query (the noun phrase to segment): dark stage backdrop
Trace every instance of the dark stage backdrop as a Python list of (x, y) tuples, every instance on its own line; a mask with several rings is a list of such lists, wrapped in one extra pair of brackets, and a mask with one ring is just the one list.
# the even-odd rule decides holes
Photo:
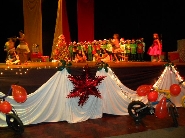
[[(185, 15), (184, 9), (185, 5), (185, 1), (181, 0), (176, 1), (174, 0), (163, 1), (161, 0), (117, 0), (112, 1), (100, 0), (94, 0), (94, 38), (97, 40), (107, 38), (112, 38), (113, 33), (119, 33), (121, 37), (128, 39), (144, 37), (146, 44), (146, 50), (152, 43), (152, 35), (154, 32), (159, 33), (162, 39), (163, 45), (163, 51), (177, 51), (177, 45), (176, 43), (178, 39), (185, 38), (185, 23), (184, 19)], [(7, 38), (13, 36), (18, 36), (18, 31), (24, 28), (23, 19), (22, 0), (5, 0), (7, 1), (2, 1), (0, 6), (1, 10), (0, 15), (1, 20), (0, 43), (0, 62), (4, 62), (6, 53), (3, 50), (4, 42), (5, 44)], [(43, 0), (42, 7), (43, 39), (43, 49), (44, 55), (50, 55), (53, 41), (56, 18), (58, 0)], [(78, 39), (77, 7), (77, 0), (66, 0), (68, 16), (70, 32), (72, 41), (77, 41)], [(149, 56), (146, 55), (145, 58), (149, 60)]]

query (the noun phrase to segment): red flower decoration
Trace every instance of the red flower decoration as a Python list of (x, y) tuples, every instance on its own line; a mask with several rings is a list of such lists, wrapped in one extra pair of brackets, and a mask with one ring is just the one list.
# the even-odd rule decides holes
[(70, 75), (68, 76), (69, 80), (73, 83), (74, 87), (74, 89), (70, 92), (71, 93), (67, 95), (67, 99), (68, 98), (80, 97), (78, 104), (79, 106), (83, 106), (86, 101), (88, 100), (89, 96), (90, 95), (94, 95), (96, 97), (101, 98), (101, 94), (97, 88), (96, 88), (106, 76), (98, 76), (92, 77), (89, 71), (88, 65), (86, 65), (83, 70), (83, 71), (82, 75), (78, 76), (74, 76)]

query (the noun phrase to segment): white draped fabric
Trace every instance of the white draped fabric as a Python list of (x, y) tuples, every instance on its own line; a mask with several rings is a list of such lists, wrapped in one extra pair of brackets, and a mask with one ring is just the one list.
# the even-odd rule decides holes
[(102, 97), (103, 113), (105, 113), (117, 115), (127, 115), (128, 113), (127, 109), (128, 105), (131, 101), (132, 100), (141, 100), (145, 103), (146, 99), (145, 97), (139, 97), (136, 93), (136, 92), (128, 88), (121, 83), (121, 82), (109, 67), (108, 73), (105, 72), (104, 69), (100, 71), (98, 71), (96, 75), (99, 76), (107, 76), (103, 82), (98, 86), (99, 91), (100, 90)]
[[(174, 67), (174, 66), (169, 67), (168, 65), (167, 68), (166, 66), (163, 72), (156, 83), (152, 86), (157, 87), (160, 89), (162, 89), (169, 90), (171, 85), (174, 84), (179, 84), (179, 82), (183, 81), (183, 80), (177, 71)], [(181, 86), (181, 91), (179, 95), (175, 97), (173, 96), (171, 96), (171, 100), (177, 107), (181, 107), (182, 106), (181, 101), (182, 97), (185, 96), (185, 81)]]
[[(97, 71), (96, 76), (106, 76), (105, 78), (99, 86), (97, 86), (100, 92), (102, 97), (101, 99), (90, 95), (88, 100), (82, 107), (78, 105), (79, 98), (66, 98), (69, 93), (73, 90), (73, 85), (71, 81), (66, 77), (69, 75), (66, 69), (63, 69), (63, 71), (58, 71), (45, 83), (33, 93), (29, 94), (26, 102), (21, 104), (15, 102), (11, 96), (6, 99), (8, 101), (14, 106), (18, 114), (24, 125), (35, 124), (43, 122), (51, 122), (66, 121), (69, 123), (75, 123), (84, 121), (88, 119), (92, 119), (101, 118), (103, 113), (118, 115), (128, 115), (127, 108), (128, 104), (133, 100), (140, 100), (144, 102), (148, 102), (146, 97), (141, 97), (137, 96), (136, 92), (130, 89), (123, 85), (114, 73), (109, 67), (108, 69), (108, 73), (106, 73), (103, 68), (101, 71)], [(171, 71), (166, 67), (163, 73), (155, 85), (159, 86), (159, 88), (169, 89), (170, 85), (177, 82), (176, 75), (170, 72)], [(7, 126), (5, 119), (5, 115), (0, 114), (0, 126), (2, 127)], [(183, 93), (178, 97), (172, 99), (177, 105), (179, 99), (184, 93), (184, 88)], [(0, 97), (4, 95), (3, 93), (0, 93)], [(177, 98), (178, 100), (173, 100)]]
[[(51, 122), (66, 121), (70, 123), (74, 123), (84, 121), (90, 119), (101, 118), (103, 113), (106, 113), (118, 115), (124, 115), (128, 114), (127, 109), (128, 103), (132, 101), (128, 97), (133, 99), (137, 99), (139, 97), (134, 93), (136, 92), (124, 86), (113, 73), (110, 68), (108, 74), (103, 70), (97, 72), (97, 76), (107, 76), (98, 87), (98, 88), (102, 95), (102, 99), (98, 98), (94, 96), (90, 96), (87, 102), (82, 107), (78, 105), (79, 98), (66, 98), (70, 91), (73, 90), (73, 85), (67, 77), (69, 75), (65, 68), (63, 71), (59, 71), (54, 74), (50, 79), (37, 90), (33, 93), (28, 95), (28, 98), (26, 102), (21, 104), (15, 102), (12, 97), (8, 97), (7, 99), (15, 108), (24, 125), (35, 124), (43, 122)], [(3, 114), (0, 114), (0, 126), (6, 126), (5, 117)], [(122, 93), (127, 91), (127, 95)], [(119, 85), (120, 85), (123, 90), (121, 91)], [(113, 80), (117, 78), (117, 81)], [(2, 92), (0, 95), (3, 95)], [(114, 77), (114, 79), (111, 78)]]

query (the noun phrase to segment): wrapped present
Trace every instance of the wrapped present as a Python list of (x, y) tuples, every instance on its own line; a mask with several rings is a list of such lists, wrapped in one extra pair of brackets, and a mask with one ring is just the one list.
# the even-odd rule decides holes
[(179, 53), (178, 51), (173, 51), (175, 52), (168, 52), (168, 59), (172, 62), (180, 62)]
[(177, 43), (177, 48), (178, 46), (177, 50), (179, 53), (179, 58), (180, 62), (185, 62), (185, 39), (180, 39), (182, 40), (178, 40)]
[(34, 61), (40, 61), (42, 54), (43, 53), (31, 53), (30, 57), (31, 55), (31, 60)]
[(41, 56), (41, 61), (44, 62), (49, 62), (49, 56)]

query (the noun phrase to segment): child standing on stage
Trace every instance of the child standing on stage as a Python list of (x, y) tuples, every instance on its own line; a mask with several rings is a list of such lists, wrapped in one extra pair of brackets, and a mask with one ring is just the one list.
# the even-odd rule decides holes
[(69, 48), (69, 56), (71, 62), (73, 59), (73, 43), (71, 41), (69, 44), (68, 50)]
[(113, 48), (113, 52), (115, 60), (116, 60), (115, 63), (119, 63), (119, 61), (118, 57), (122, 57), (121, 52), (123, 52), (120, 47), (120, 42), (119, 35), (118, 34), (114, 34), (113, 37), (112, 44)]
[(109, 53), (110, 59), (112, 62), (113, 58), (113, 54), (112, 41), (110, 38), (107, 42), (106, 48)]
[(140, 38), (138, 41), (137, 39), (137, 55), (138, 61), (144, 61), (144, 45), (141, 40)]
[(127, 60), (130, 61), (131, 48), (130, 45), (130, 40), (126, 40), (125, 48)]
[(131, 53), (131, 59), (132, 61), (136, 61), (136, 50), (137, 46), (134, 39), (133, 38), (130, 45)]
[(90, 43), (91, 42), (88, 42), (87, 53), (88, 57), (87, 58), (88, 61), (92, 61), (93, 59), (92, 51), (93, 51), (92, 45), (94, 45), (94, 42)]
[[(120, 47), (122, 50), (121, 54), (123, 54), (121, 55), (125, 57), (126, 53), (125, 46), (125, 42), (124, 38), (121, 38), (120, 41)], [(125, 61), (125, 58), (122, 58), (122, 61)]]
[(154, 33), (153, 36), (153, 40), (154, 38), (152, 46), (151, 45), (148, 51), (148, 54), (151, 56), (153, 56), (152, 62), (156, 62), (158, 58), (158, 62), (162, 61), (161, 60), (161, 57), (160, 57), (162, 53), (162, 44), (160, 42), (159, 37), (157, 33)]
[(73, 43), (73, 60), (75, 60), (77, 52), (77, 45), (75, 40)]

